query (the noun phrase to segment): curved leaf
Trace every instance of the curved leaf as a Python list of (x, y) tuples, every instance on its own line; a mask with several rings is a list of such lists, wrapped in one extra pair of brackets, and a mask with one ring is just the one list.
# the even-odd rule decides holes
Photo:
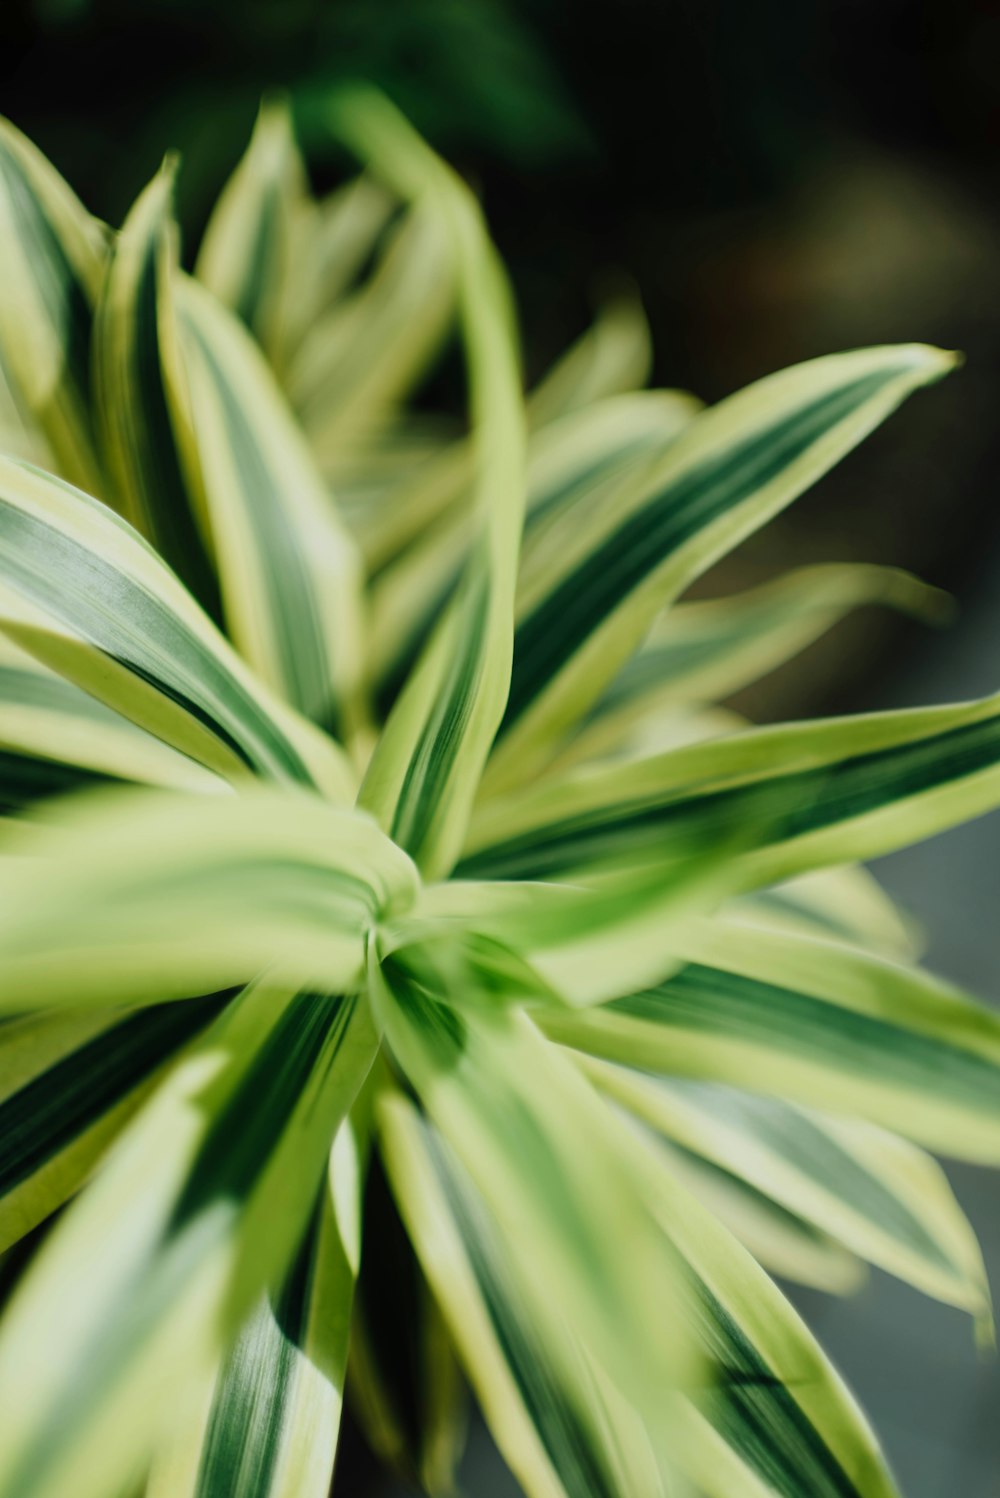
[(92, 423), (90, 360), (93, 317), (109, 253), (109, 231), (90, 215), (41, 153), (8, 122), (0, 119), (0, 350), (3, 367), (27, 418), (39, 428), (63, 475), (89, 492), (104, 495), (104, 482)]
[(917, 345), (874, 349), (827, 357), (770, 376), (700, 415), (657, 464), (620, 488), (611, 501), (583, 523), (570, 511), (548, 545), (549, 566), (519, 600), (511, 690), (489, 780), (492, 789), (511, 784), (552, 737), (561, 738), (638, 646), (659, 612), (715, 561), (795, 499), (920, 386), (941, 377), (955, 362), (949, 354)]
[(350, 794), (351, 776), (335, 746), (270, 698), (169, 570), (132, 529), (103, 506), (60, 481), (13, 460), (0, 458), (0, 629), (48, 667), (181, 752), (227, 778), (241, 780), (253, 773), (271, 779), (319, 785), (340, 797)]

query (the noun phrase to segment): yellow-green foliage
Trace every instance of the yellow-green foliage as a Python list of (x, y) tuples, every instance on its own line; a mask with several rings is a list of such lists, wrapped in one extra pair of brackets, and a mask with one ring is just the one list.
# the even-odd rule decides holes
[[(0, 1498), (326, 1498), (345, 1385), (378, 1452), (433, 1495), (451, 1492), (463, 1425), (460, 1367), (529, 1498), (654, 1498), (679, 1478), (718, 1498), (878, 1498), (895, 1490), (864, 1417), (766, 1271), (842, 1291), (872, 1262), (991, 1325), (976, 1240), (926, 1148), (981, 1162), (1000, 1160), (1000, 1022), (915, 966), (910, 929), (857, 864), (1000, 804), (1000, 700), (755, 729), (717, 705), (864, 602), (925, 611), (934, 592), (889, 568), (830, 566), (796, 573), (735, 599), (677, 603), (693, 580), (801, 493), (952, 357), (919, 344), (838, 354), (771, 376), (709, 410), (681, 391), (644, 391), (649, 338), (637, 304), (615, 303), (534, 390), (522, 392), (511, 292), (473, 196), (379, 95), (356, 89), (330, 106), (330, 129), (359, 156), (364, 173), (325, 201), (312, 198), (285, 110), (270, 104), (209, 225), (192, 277), (180, 268), (168, 163), (115, 234), (91, 218), (53, 168), (9, 125), (0, 133), (0, 629), (0, 1139), (0, 1250), (38, 1229), (0, 1320)], [(408, 402), (438, 350), (458, 333), (469, 379), (466, 428)], [(363, 1210), (389, 1187), (399, 1216)]]

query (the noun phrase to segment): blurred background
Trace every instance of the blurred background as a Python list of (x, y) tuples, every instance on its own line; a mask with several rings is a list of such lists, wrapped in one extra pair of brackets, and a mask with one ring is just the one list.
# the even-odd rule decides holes
[[(621, 0), (614, 6), (582, 0), (30, 0), (5, 0), (0, 9), (0, 108), (39, 143), (94, 211), (116, 224), (168, 146), (184, 152), (179, 205), (188, 245), (194, 247), (214, 196), (245, 145), (262, 90), (279, 85), (291, 92), (316, 185), (332, 184), (341, 168), (316, 122), (328, 89), (345, 76), (376, 80), (479, 187), (520, 296), (528, 373), (535, 374), (583, 327), (603, 294), (626, 283), (640, 288), (655, 337), (656, 379), (713, 400), (784, 364), (854, 345), (919, 339), (965, 350), (966, 369), (908, 406), (804, 500), (710, 579), (710, 591), (746, 585), (795, 562), (860, 559), (901, 563), (956, 594), (959, 622), (940, 634), (865, 612), (739, 702), (757, 718), (952, 699), (997, 690), (1000, 629), (1000, 521), (993, 478), (1000, 460), (1000, 3), (978, 0)], [(849, 1303), (792, 1293), (867, 1407), (909, 1498), (1000, 1495), (1000, 1371), (977, 1353), (963, 1318), (879, 1276)], [(882, 862), (881, 877), (927, 926), (931, 965), (995, 1003), (1000, 1000), (998, 820), (993, 817)], [(951, 1176), (980, 1233), (995, 1287), (1000, 1286), (1000, 1181), (966, 1167)], [(465, 1473), (469, 1493), (485, 1498), (515, 1493), (481, 1431), (474, 1432)], [(387, 1497), (349, 1437), (341, 1469), (346, 1493)]]

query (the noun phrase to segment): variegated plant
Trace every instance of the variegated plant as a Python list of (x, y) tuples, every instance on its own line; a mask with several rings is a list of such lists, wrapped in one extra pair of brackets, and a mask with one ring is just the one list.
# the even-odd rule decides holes
[[(0, 1231), (6, 1300), (0, 1326), (0, 1498), (324, 1498), (331, 1483), (344, 1384), (377, 1451), (433, 1494), (453, 1492), (465, 1375), (512, 1470), (530, 1498), (646, 1498), (687, 1483), (718, 1498), (879, 1498), (895, 1491), (874, 1439), (843, 1385), (766, 1271), (841, 1290), (871, 1261), (990, 1325), (988, 1293), (974, 1236), (926, 1148), (984, 1163), (1000, 1158), (1000, 1022), (914, 964), (913, 935), (858, 863), (1000, 804), (1000, 701), (753, 728), (713, 705), (802, 648), (857, 603), (932, 608), (934, 593), (900, 573), (873, 567), (815, 567), (725, 601), (675, 602), (717, 559), (787, 505), (952, 358), (920, 345), (838, 354), (770, 377), (708, 411), (677, 391), (644, 391), (647, 337), (636, 306), (616, 304), (527, 398), (522, 396), (509, 292), (474, 199), (381, 98), (358, 89), (331, 105), (330, 126), (363, 160), (365, 174), (322, 202), (311, 198), (284, 111), (270, 105), (215, 211), (191, 277), (180, 270), (168, 165), (112, 235), (11, 126), (0, 137), (0, 346), (6, 382), (0, 485), (0, 765), (5, 819), (0, 836)], [(453, 324), (466, 350), (468, 430), (406, 403)]]

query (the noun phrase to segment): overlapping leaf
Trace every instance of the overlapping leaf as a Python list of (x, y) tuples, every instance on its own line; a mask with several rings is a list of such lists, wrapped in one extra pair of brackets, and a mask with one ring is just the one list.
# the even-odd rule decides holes
[(70, 188), (37, 149), (7, 121), (0, 121), (0, 361), (26, 416), (38, 426), (63, 476), (94, 494), (103, 493), (103, 476), (92, 419), (90, 358), (93, 318), (109, 252), (108, 230), (88, 214)]
[(644, 1069), (712, 1079), (843, 1113), (860, 1115), (946, 1154), (992, 1164), (1000, 1154), (1000, 1019), (940, 981), (920, 972), (837, 943), (711, 921), (694, 921), (673, 943), (685, 962), (659, 985), (585, 1011), (551, 1010), (543, 1020), (546, 1032), (572, 1046)]
[(83, 1498), (101, 1498), (132, 1480), (171, 1413), (160, 1398), (165, 1374), (181, 1390), (203, 1389), (245, 1317), (294, 1253), (315, 1203), (333, 1135), (371, 1063), (376, 1043), (364, 1002), (293, 992), (264, 983), (251, 989), (216, 1022), (128, 1129), (96, 1183), (62, 1219), (7, 1308), (0, 1340), (0, 1389), (9, 1419), (0, 1448), (0, 1492), (7, 1498), (54, 1498), (70, 1487)]
[(547, 538), (546, 563), (520, 595), (515, 643), (515, 667), (500, 741), (491, 770), (491, 786), (501, 788), (531, 770), (535, 756), (551, 737), (559, 738), (594, 701), (639, 644), (661, 609), (720, 557), (792, 501), (865, 436), (914, 389), (943, 375), (954, 361), (937, 350), (914, 346), (867, 350), (820, 359), (766, 378), (699, 416), (660, 461), (624, 485), (584, 523), (570, 510)]
[(482, 806), (458, 871), (473, 877), (536, 879), (566, 876), (579, 868), (661, 852), (668, 860), (674, 841), (743, 828), (740, 881), (746, 889), (773, 883), (805, 871), (883, 854), (990, 809), (1000, 801), (1000, 704), (992, 697), (973, 703), (758, 728), (622, 764), (613, 763)]
[(189, 405), (197, 473), (218, 566), (227, 631), (240, 653), (283, 699), (332, 732), (351, 727), (363, 665), (359, 561), (283, 397), (253, 341), (197, 284), (186, 279), (177, 281), (178, 333), (187, 388), (176, 394)]
[(411, 901), (417, 884), (412, 864), (363, 814), (333, 808), (315, 796), (266, 793), (205, 797), (135, 790), (82, 798), (76, 807), (57, 808), (54, 822), (6, 826), (0, 848), (3, 913), (0, 923), (0, 963), (5, 977), (0, 1005), (7, 1012), (50, 1005), (97, 1005), (179, 999), (249, 981), (265, 968), (305, 985), (322, 972), (330, 984), (352, 991), (364, 976), (366, 932), (381, 919)]
[(358, 1265), (360, 1201), (357, 1154), (348, 1124), (339, 1131), (318, 1203), (302, 1243), (276, 1289), (265, 1294), (220, 1362), (206, 1398), (178, 1425), (155, 1460), (146, 1490), (148, 1498), (239, 1498), (249, 1490), (261, 1498), (327, 1498), (330, 1489), (342, 1403), (353, 1290)]
[(230, 779), (255, 774), (284, 781), (321, 784), (335, 794), (349, 792), (351, 778), (333, 744), (312, 731), (270, 697), (160, 559), (127, 524), (84, 494), (26, 465), (0, 458), (0, 628), (49, 668), (196, 761)]
[(384, 728), (363, 786), (360, 799), (429, 874), (447, 871), (458, 852), (473, 794), (503, 710), (510, 673), (515, 576), (523, 506), (523, 422), (511, 308), (504, 273), (486, 234), (476, 203), (383, 100), (362, 93), (349, 97), (339, 116), (341, 130), (391, 183), (436, 213), (447, 228), (457, 268), (459, 304), (467, 351), (473, 427), (477, 449), (477, 505), (482, 529), (455, 599), (435, 633)]

